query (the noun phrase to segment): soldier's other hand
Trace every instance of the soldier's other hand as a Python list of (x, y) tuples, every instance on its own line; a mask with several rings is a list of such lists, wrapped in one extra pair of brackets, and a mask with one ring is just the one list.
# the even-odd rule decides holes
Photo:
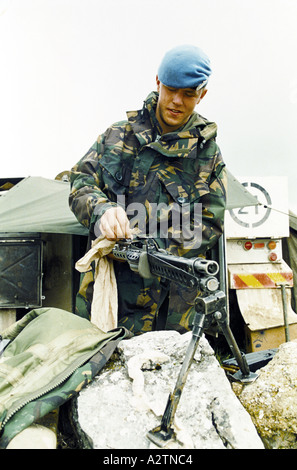
[(126, 213), (122, 207), (119, 206), (108, 209), (102, 216), (100, 222), (100, 228), (102, 235), (106, 237), (109, 240), (114, 240), (124, 238), (132, 238), (132, 233), (129, 225), (129, 221), (127, 217)]

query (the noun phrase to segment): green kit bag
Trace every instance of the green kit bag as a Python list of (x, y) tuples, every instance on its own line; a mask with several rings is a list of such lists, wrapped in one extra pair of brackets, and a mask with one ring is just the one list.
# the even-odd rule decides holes
[(0, 448), (5, 449), (14, 436), (33, 423), (77, 395), (81, 389), (91, 382), (104, 366), (120, 341), (132, 335), (124, 328), (117, 328), (106, 333), (103, 332), (88, 320), (57, 308), (41, 308), (30, 311), (20, 320), (9, 327), (1, 333), (1, 340), (10, 340), (0, 359)]

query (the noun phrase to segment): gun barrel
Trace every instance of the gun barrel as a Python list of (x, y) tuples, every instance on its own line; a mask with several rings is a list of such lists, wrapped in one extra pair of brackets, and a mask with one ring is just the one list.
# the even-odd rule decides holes
[(216, 261), (208, 260), (201, 258), (186, 258), (178, 256), (157, 252), (157, 257), (175, 266), (190, 272), (194, 275), (196, 273), (212, 275), (216, 275), (219, 270), (219, 266)]
[(216, 261), (208, 260), (201, 258), (196, 258), (194, 262), (194, 270), (200, 273), (205, 273), (211, 275), (215, 275), (217, 274), (219, 270), (219, 266), (217, 262)]
[(181, 256), (176, 256), (160, 250), (152, 249), (146, 250), (143, 243), (137, 244), (125, 240), (116, 244), (113, 250), (113, 253), (116, 259), (128, 261), (132, 271), (138, 272), (141, 277), (150, 278), (155, 276), (160, 277), (177, 282), (185, 286), (193, 287), (195, 285), (204, 291), (215, 291), (218, 287), (218, 281), (215, 277), (219, 270), (218, 262), (197, 257), (195, 258), (185, 258)]

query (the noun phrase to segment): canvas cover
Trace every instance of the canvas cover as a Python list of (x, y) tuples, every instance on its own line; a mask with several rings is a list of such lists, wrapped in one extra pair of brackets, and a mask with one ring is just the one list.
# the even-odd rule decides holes
[(33, 232), (60, 233), (84, 235), (88, 235), (88, 230), (79, 224), (73, 213), (69, 210), (68, 199), (70, 190), (69, 183), (63, 181), (47, 179), (40, 177), (26, 177), (6, 192), (0, 192), (0, 233), (7, 232)]
[[(47, 179), (42, 177), (29, 177), (23, 179), (9, 190), (0, 192), (0, 233), (9, 232), (29, 232), (62, 233), (82, 235), (88, 235), (88, 230), (79, 223), (69, 208), (68, 199), (70, 191), (70, 187), (69, 183), (64, 181)], [(249, 206), (258, 204), (256, 198), (249, 193), (230, 172), (227, 172), (228, 176), (227, 209)]]

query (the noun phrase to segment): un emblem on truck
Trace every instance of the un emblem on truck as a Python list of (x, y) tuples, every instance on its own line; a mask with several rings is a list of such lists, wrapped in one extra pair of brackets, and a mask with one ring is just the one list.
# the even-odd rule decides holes
[(229, 210), (230, 215), (234, 221), (243, 227), (250, 228), (255, 228), (265, 223), (269, 216), (271, 211), (270, 207), (272, 202), (269, 193), (262, 186), (257, 183), (251, 182), (249, 183), (245, 182), (241, 184), (245, 187), (253, 188), (253, 191), (249, 191), (259, 200), (259, 205), (252, 206), (240, 208), (236, 212), (232, 209)]

